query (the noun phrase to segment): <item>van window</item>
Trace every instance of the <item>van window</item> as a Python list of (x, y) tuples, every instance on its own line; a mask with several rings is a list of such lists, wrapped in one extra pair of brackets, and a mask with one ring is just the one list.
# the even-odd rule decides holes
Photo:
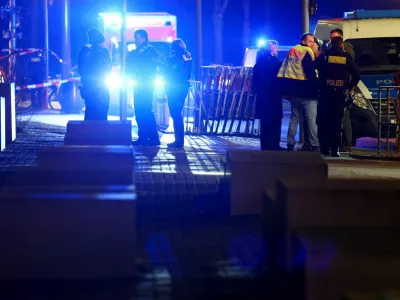
[(396, 71), (400, 69), (400, 38), (396, 37), (397, 38), (376, 38), (358, 39), (354, 39), (346, 40), (354, 47), (355, 57), (355, 61), (360, 68), (361, 71), (365, 70), (376, 71), (382, 70), (383, 71)]

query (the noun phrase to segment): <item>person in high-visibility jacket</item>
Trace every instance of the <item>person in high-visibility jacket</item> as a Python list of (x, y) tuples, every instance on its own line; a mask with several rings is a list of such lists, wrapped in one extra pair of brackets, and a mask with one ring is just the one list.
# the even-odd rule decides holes
[(288, 53), (277, 75), (281, 83), (281, 88), (284, 98), (288, 99), (291, 103), (291, 114), (287, 138), (287, 147), (288, 151), (293, 151), (296, 144), (295, 136), (296, 136), (300, 119), (303, 115), (305, 134), (305, 143), (311, 146), (311, 151), (319, 152), (318, 128), (316, 123), (318, 102), (317, 98), (318, 94), (318, 82), (314, 64), (315, 56), (312, 48), (315, 42), (314, 37), (311, 33), (304, 33), (301, 38), (301, 43), (292, 48)]

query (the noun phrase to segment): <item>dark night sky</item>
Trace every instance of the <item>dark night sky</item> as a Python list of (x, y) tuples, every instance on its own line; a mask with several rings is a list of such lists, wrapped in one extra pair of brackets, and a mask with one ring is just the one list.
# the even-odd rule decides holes
[[(301, 0), (278, 1), (266, 0), (252, 0), (251, 17), (251, 36), (254, 45), (258, 37), (268, 33), (269, 37), (276, 39), (282, 44), (293, 44), (297, 42), (301, 33)], [(129, 1), (128, 11), (163, 11), (178, 15), (178, 35), (183, 38), (194, 55), (196, 24), (195, 0), (161, 0)], [(74, 63), (76, 59), (76, 53), (81, 45), (86, 42), (86, 31), (91, 27), (97, 25), (97, 14), (101, 11), (117, 11), (121, 0), (71, 0), (71, 38), (73, 58)], [(240, 64), (244, 51), (242, 39), (243, 25), (243, 17), (242, 0), (231, 0), (225, 15), (224, 42), (225, 51), (224, 59), (226, 63)], [(400, 0), (370, 0), (366, 1), (354, 0), (319, 0), (319, 6), (317, 14), (310, 22), (315, 23), (318, 18), (325, 17), (341, 17), (344, 11), (350, 11), (356, 9), (400, 9)], [(204, 63), (213, 63), (213, 35), (212, 18), (213, 0), (203, 0), (203, 25)], [(57, 4), (58, 0), (54, 0), (54, 4), (50, 9), (50, 48), (59, 53), (61, 49), (59, 39), (60, 25)], [(23, 21), (25, 37), (19, 46), (30, 47), (34, 44), (29, 35), (29, 28), (33, 25), (29, 15), (32, 5), (37, 5), (41, 0), (17, 0), (18, 5), (23, 5), (25, 17)], [(0, 0), (1, 5), (8, 1)], [(4, 27), (6, 22), (2, 21)], [(268, 5), (270, 10), (268, 15)]]

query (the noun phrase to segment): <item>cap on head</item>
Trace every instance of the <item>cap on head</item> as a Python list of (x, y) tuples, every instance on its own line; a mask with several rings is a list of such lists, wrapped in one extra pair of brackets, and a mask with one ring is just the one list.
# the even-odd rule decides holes
[(331, 44), (332, 48), (342, 48), (343, 46), (344, 41), (342, 37), (338, 36), (331, 38)]
[(182, 39), (178, 39), (174, 40), (171, 44), (171, 50), (177, 52), (183, 52), (181, 53), (185, 52), (186, 48), (186, 46)]
[(95, 28), (90, 28), (87, 35), (88, 35), (89, 44), (90, 43), (95, 45), (99, 45), (105, 42), (105, 38), (103, 34), (101, 33), (99, 29)]
[(139, 36), (140, 36), (140, 37), (145, 39), (145, 44), (146, 46), (149, 42), (148, 34), (146, 30), (144, 29), (138, 29), (134, 31), (134, 37)]

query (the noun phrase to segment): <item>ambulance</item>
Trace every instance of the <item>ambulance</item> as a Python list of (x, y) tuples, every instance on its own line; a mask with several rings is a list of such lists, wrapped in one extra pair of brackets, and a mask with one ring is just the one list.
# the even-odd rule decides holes
[[(159, 56), (159, 64), (161, 65), (166, 62), (170, 52), (170, 43), (177, 38), (177, 20), (176, 16), (166, 13), (152, 13), (127, 13), (126, 18), (126, 29), (125, 33), (127, 53), (135, 49), (133, 32), (137, 29), (145, 29), (148, 33), (150, 44), (157, 49)], [(118, 13), (100, 13), (99, 16), (100, 27), (106, 39), (105, 45), (109, 50), (112, 58), (113, 68), (113, 72), (105, 80), (111, 91), (111, 98), (109, 115), (119, 115), (119, 90), (122, 83), (128, 86), (128, 115), (133, 115), (133, 94), (134, 82), (120, 78), (120, 54), (122, 16)], [(153, 106), (156, 113), (157, 121), (159, 127), (168, 127), (169, 119), (169, 113), (166, 100), (162, 78), (157, 78), (154, 83), (155, 90)]]
[[(395, 86), (393, 81), (400, 66), (400, 10), (355, 10), (357, 11), (344, 13), (344, 17), (337, 19), (319, 20), (314, 33), (317, 38), (325, 44), (330, 41), (330, 32), (334, 29), (339, 28), (343, 30), (344, 38), (345, 42), (349, 43), (353, 46), (355, 54), (355, 62), (360, 69), (361, 75), (361, 81), (355, 89), (355, 93), (354, 104), (351, 109), (351, 114), (353, 129), (353, 145), (357, 138), (366, 137), (377, 137), (378, 133), (378, 91), (379, 87), (388, 86)], [(390, 121), (395, 123), (396, 117), (393, 106), (389, 113)], [(388, 114), (385, 105), (381, 111), (383, 117), (386, 119)], [(392, 90), (389, 96), (397, 99), (397, 91)], [(390, 133), (391, 138), (395, 136), (395, 127)], [(386, 92), (381, 95), (387, 97)]]

